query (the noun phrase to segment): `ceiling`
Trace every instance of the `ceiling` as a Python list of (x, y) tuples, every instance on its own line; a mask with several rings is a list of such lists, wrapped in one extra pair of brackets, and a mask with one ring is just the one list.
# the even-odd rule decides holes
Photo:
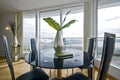
[(77, 4), (88, 1), (93, 1), (91, 0), (0, 0), (0, 8), (3, 9), (14, 9), (22, 11), (34, 9), (41, 9), (51, 7), (61, 6), (66, 5), (76, 4), (77, 2)]

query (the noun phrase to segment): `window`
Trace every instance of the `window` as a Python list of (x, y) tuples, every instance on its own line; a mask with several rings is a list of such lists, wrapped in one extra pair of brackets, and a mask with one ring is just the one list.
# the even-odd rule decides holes
[(84, 18), (83, 11), (83, 7), (75, 7), (71, 8), (67, 8), (62, 10), (63, 16), (64, 17), (67, 12), (71, 10), (71, 12), (67, 17), (66, 23), (67, 22), (73, 19), (77, 20), (77, 22), (76, 22), (69, 27), (63, 30), (63, 36), (65, 40), (65, 44), (67, 44), (64, 46), (71, 48), (73, 48), (81, 50), (83, 49), (83, 22), (84, 24), (83, 19), (84, 21), (83, 16)]
[(56, 30), (55, 30), (46, 23), (43, 19), (43, 18), (48, 17), (52, 17), (55, 21), (60, 22), (60, 10), (54, 10), (56, 11), (52, 11), (40, 13), (40, 34), (39, 32), (40, 36), (39, 34), (40, 38), (40, 49), (43, 49), (53, 47), (54, 43), (53, 45), (55, 34), (56, 34)]
[(31, 38), (35, 38), (36, 30), (36, 15), (35, 14), (37, 13), (33, 12), (25, 12), (27, 13), (23, 13), (23, 53), (28, 53), (30, 50), (30, 40)]
[[(40, 13), (40, 49), (53, 47), (54, 43), (54, 39), (56, 34), (56, 30), (55, 30), (52, 28), (44, 21), (43, 20), (44, 17), (51, 17), (58, 22), (60, 22), (61, 18), (60, 20), (61, 17), (63, 19), (66, 13), (71, 10), (71, 12), (67, 17), (66, 22), (72, 19), (78, 20), (77, 21), (77, 22), (73, 24), (69, 27), (65, 29), (63, 29), (62, 34), (63, 32), (63, 36), (65, 47), (74, 48), (76, 48), (80, 50), (81, 49), (82, 51), (83, 45), (83, 41), (82, 43), (83, 39), (83, 8), (79, 7), (72, 7), (74, 8), (69, 8), (58, 10)], [(62, 13), (62, 16), (59, 15)]]
[(107, 32), (116, 34), (116, 39), (115, 48), (114, 55), (112, 59), (112, 65), (113, 65), (120, 68), (120, 13), (119, 9), (120, 11), (120, 6), (109, 6), (111, 7), (102, 8), (98, 10), (98, 41), (99, 39), (98, 44), (98, 51), (97, 58), (101, 58), (102, 49), (102, 45), (101, 45), (103, 42), (103, 38), (104, 32)]

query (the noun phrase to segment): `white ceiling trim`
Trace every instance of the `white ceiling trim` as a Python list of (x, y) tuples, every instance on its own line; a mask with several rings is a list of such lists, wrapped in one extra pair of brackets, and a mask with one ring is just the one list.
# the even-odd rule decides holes
[(33, 9), (29, 10), (26, 10), (23, 12), (28, 11), (34, 11), (32, 10), (36, 11), (34, 10), (40, 10), (38, 11), (42, 12), (46, 11), (44, 12), (52, 10), (57, 10), (67, 8), (80, 6), (83, 6), (85, 4), (78, 2), (80, 3), (76, 2), (78, 3), (65, 4), (63, 5), (51, 6), (46, 7), (42, 8)]
[(17, 10), (24, 11), (28, 10), (43, 9), (53, 7), (61, 7), (66, 5), (70, 5), (78, 3), (80, 4), (84, 2), (90, 1), (94, 1), (92, 0), (0, 0), (0, 5), (4, 7), (4, 8)]

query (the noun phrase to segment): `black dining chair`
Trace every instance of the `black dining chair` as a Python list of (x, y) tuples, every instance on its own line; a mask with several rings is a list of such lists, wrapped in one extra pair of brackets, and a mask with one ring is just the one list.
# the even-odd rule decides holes
[[(35, 38), (31, 38), (30, 40), (31, 44), (31, 50), (29, 54), (30, 60), (28, 61), (32, 62), (35, 61), (37, 63), (38, 49), (37, 51), (36, 39)], [(32, 69), (36, 68), (37, 67), (32, 65)]]
[[(107, 33), (105, 33), (104, 36), (104, 41), (103, 45), (102, 56), (100, 65), (99, 70), (97, 77), (97, 79), (95, 80), (106, 80), (106, 76), (108, 72), (109, 66), (114, 52), (115, 40), (115, 34)], [(64, 80), (92, 80), (92, 79), (79, 72), (77, 72), (63, 79)]]
[(30, 53), (31, 57), (31, 61), (34, 61), (36, 58), (38, 51), (37, 52), (36, 40), (35, 38), (31, 38), (31, 52)]
[(8, 65), (11, 75), (12, 80), (49, 80), (49, 77), (48, 76), (42, 69), (38, 68), (32, 70), (23, 74), (16, 78), (15, 77), (14, 69), (12, 63), (12, 62), (9, 51), (8, 44), (6, 36), (3, 35), (2, 38), (4, 51), (5, 57), (8, 64)]
[(78, 67), (81, 69), (88, 69), (88, 76), (92, 78), (92, 71), (94, 63), (94, 58), (96, 46), (96, 38), (94, 37), (92, 37), (88, 39), (88, 50), (83, 52), (84, 54), (84, 66)]
[(80, 69), (84, 69), (93, 67), (93, 62), (95, 53), (96, 43), (96, 38), (90, 38), (88, 44), (88, 48), (87, 53), (85, 50), (84, 52), (83, 56), (84, 54), (84, 66), (79, 67)]

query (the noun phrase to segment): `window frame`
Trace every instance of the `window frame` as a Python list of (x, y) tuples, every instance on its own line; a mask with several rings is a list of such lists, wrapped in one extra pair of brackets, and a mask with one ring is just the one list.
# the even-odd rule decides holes
[[(109, 71), (108, 71), (108, 74), (110, 74), (112, 76), (118, 79), (120, 79), (119, 73), (120, 74), (120, 68), (114, 65), (110, 64)], [(108, 7), (109, 5), (111, 6), (115, 6), (115, 5), (113, 5), (113, 3), (117, 3), (117, 1), (115, 2), (114, 1), (111, 1), (111, 2), (104, 2), (104, 1), (103, 2), (100, 1), (98, 2), (99, 5), (98, 6), (99, 8), (105, 8), (105, 7)], [(100, 59), (98, 59), (96, 56), (94, 60), (94, 65), (99, 68), (99, 65), (100, 65)], [(96, 28), (97, 33), (96, 34), (98, 34), (98, 27)], [(98, 35), (97, 35), (97, 38), (98, 38)], [(96, 53), (97, 53), (97, 50), (96, 50)], [(110, 5), (112, 3), (112, 5)], [(98, 18), (97, 18), (98, 21)], [(119, 2), (119, 1), (118, 1)], [(118, 4), (117, 4), (118, 5)], [(98, 10), (97, 10), (98, 11)], [(97, 15), (98, 16), (98, 15)], [(98, 25), (98, 24), (97, 25)], [(98, 47), (98, 46), (97, 46)], [(97, 48), (98, 49), (98, 48)]]

